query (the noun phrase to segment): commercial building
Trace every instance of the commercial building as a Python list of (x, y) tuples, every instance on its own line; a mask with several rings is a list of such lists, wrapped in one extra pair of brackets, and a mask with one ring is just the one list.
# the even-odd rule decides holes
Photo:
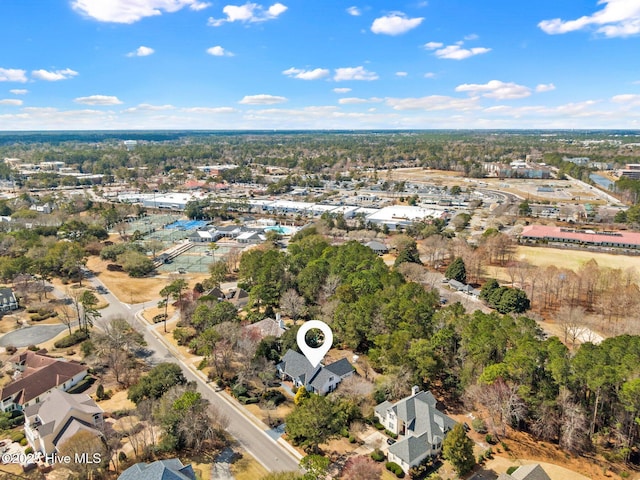
[(539, 242), (569, 244), (587, 246), (632, 249), (640, 249), (640, 233), (624, 231), (604, 231), (598, 232), (591, 230), (579, 230), (568, 228), (537, 225), (531, 225), (524, 227), (520, 236), (521, 241), (529, 243), (535, 243)]

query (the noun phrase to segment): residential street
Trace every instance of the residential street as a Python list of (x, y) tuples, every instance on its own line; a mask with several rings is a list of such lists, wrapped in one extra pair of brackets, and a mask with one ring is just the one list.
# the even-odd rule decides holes
[[(235, 400), (222, 393), (216, 392), (203, 378), (200, 373), (190, 367), (184, 362), (179, 353), (174, 351), (161, 339), (152, 326), (139, 317), (144, 308), (153, 304), (149, 303), (130, 305), (122, 302), (110, 292), (102, 296), (109, 302), (109, 306), (101, 310), (102, 317), (98, 319), (96, 327), (100, 328), (111, 318), (118, 316), (125, 318), (133, 327), (143, 335), (149, 349), (153, 351), (151, 363), (170, 362), (177, 363), (181, 368), (186, 378), (197, 383), (199, 392), (217, 408), (220, 414), (228, 418), (227, 430), (249, 454), (270, 471), (299, 471), (299, 460), (283, 446), (268, 436), (264, 430), (250, 420), (242, 408), (235, 405)], [(85, 281), (95, 286), (104, 286), (97, 277), (93, 276)]]

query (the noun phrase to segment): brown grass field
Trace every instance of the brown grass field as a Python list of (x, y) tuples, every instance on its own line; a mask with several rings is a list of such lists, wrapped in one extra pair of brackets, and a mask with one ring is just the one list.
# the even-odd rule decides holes
[(600, 267), (605, 267), (615, 269), (622, 269), (635, 268), (640, 271), (640, 256), (614, 255), (616, 254), (600, 253), (582, 250), (561, 249), (541, 247), (519, 246), (516, 251), (515, 258), (518, 261), (526, 261), (533, 265), (544, 266), (554, 265), (559, 268), (564, 268), (574, 270), (578, 269), (593, 258)]
[[(159, 291), (173, 280), (172, 275), (163, 274), (152, 277), (144, 278), (131, 278), (125, 273), (108, 271), (106, 267), (109, 262), (101, 260), (97, 257), (90, 257), (87, 263), (87, 267), (96, 273), (96, 275), (117, 298), (126, 303), (141, 303), (156, 300), (160, 297)], [(188, 274), (180, 276), (188, 282), (190, 287), (208, 277), (208, 274)]]

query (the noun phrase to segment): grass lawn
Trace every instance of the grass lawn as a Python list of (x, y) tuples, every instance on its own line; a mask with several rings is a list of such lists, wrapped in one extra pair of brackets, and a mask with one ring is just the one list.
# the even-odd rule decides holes
[(243, 457), (235, 462), (231, 466), (231, 470), (236, 480), (258, 480), (269, 472), (251, 456), (245, 452), (243, 452)]

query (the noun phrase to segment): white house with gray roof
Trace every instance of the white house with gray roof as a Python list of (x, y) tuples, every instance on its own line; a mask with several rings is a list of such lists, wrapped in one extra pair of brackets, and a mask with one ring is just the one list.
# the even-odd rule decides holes
[(276, 366), (279, 376), (284, 380), (291, 380), (296, 387), (304, 386), (307, 391), (323, 395), (335, 390), (339, 383), (346, 378), (353, 375), (354, 370), (347, 359), (342, 359), (326, 366), (320, 364), (316, 367), (312, 366), (305, 356), (293, 350), (288, 350), (282, 358), (281, 362)]
[(40, 402), (26, 407), (24, 429), (26, 439), (35, 452), (40, 452), (46, 456), (57, 452), (59, 447), (80, 431), (87, 431), (97, 436), (101, 436), (101, 429), (103, 425), (103, 411), (87, 394), (70, 394), (60, 390), (53, 390)]
[(378, 405), (375, 409), (375, 415), (383, 426), (388, 430), (399, 436), (399, 440), (388, 448), (388, 460), (397, 463), (406, 473), (412, 467), (418, 465), (429, 456), (435, 456), (439, 454), (442, 448), (442, 443), (446, 433), (452, 429), (456, 422), (445, 414), (436, 409), (436, 398), (429, 392), (419, 391), (418, 387), (413, 387), (411, 395), (395, 403), (386, 401)]

